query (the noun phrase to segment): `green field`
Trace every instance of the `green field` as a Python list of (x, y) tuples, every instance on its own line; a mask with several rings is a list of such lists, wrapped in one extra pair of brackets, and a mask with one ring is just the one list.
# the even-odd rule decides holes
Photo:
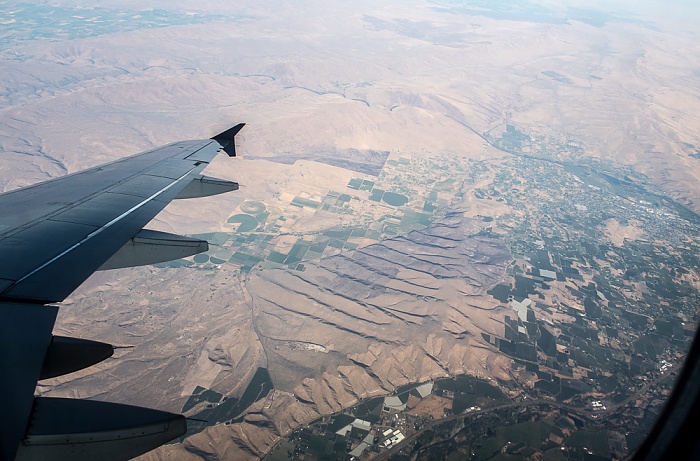
[(384, 193), (381, 199), (386, 203), (392, 206), (396, 206), (396, 207), (404, 205), (408, 202), (408, 198), (404, 195), (392, 192), (384, 192)]
[(311, 245), (311, 243), (300, 239), (294, 244), (287, 257), (284, 264), (290, 264), (300, 262)]
[(256, 218), (246, 214), (238, 214), (231, 217), (227, 220), (227, 223), (240, 223), (240, 226), (238, 228), (238, 232), (248, 232), (253, 230), (257, 228), (259, 223)]

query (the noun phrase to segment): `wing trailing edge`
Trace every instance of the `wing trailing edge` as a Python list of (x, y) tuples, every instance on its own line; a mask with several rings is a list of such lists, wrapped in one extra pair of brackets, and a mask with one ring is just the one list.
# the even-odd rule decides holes
[(238, 190), (239, 184), (235, 182), (200, 175), (192, 180), (174, 199), (181, 199), (196, 198), (216, 195), (232, 191)]

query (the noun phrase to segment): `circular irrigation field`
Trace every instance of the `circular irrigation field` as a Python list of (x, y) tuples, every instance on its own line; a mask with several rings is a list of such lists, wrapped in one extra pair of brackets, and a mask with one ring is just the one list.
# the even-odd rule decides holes
[(265, 205), (261, 202), (255, 201), (246, 201), (240, 205), (240, 210), (245, 213), (249, 214), (256, 215), (265, 211), (266, 209)]
[(254, 217), (247, 214), (238, 214), (231, 217), (227, 220), (227, 223), (240, 223), (238, 230), (238, 232), (248, 232), (256, 229), (259, 223)]

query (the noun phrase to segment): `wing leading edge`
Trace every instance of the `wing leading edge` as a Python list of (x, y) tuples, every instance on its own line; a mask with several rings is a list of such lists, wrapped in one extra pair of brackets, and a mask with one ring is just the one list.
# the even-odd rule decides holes
[(95, 341), (51, 336), (58, 308), (50, 304), (62, 301), (95, 271), (172, 260), (208, 250), (206, 241), (144, 229), (145, 225), (173, 199), (202, 197), (238, 189), (238, 183), (199, 175), (220, 150), (235, 157), (235, 136), (245, 124), (240, 124), (210, 139), (178, 142), (101, 166), (0, 195), (0, 373), (0, 404), (5, 411), (0, 423), (0, 459), (130, 459), (185, 433), (187, 423), (182, 415), (124, 405), (72, 399), (34, 397), (37, 381), (83, 369), (112, 355), (113, 346)]

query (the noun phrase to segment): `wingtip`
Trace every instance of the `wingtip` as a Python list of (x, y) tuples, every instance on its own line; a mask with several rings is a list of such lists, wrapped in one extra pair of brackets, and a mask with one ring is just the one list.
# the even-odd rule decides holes
[(221, 145), (223, 149), (230, 157), (236, 157), (235, 141), (235, 137), (241, 130), (245, 125), (245, 123), (240, 123), (226, 130), (211, 138), (213, 140), (217, 141)]

